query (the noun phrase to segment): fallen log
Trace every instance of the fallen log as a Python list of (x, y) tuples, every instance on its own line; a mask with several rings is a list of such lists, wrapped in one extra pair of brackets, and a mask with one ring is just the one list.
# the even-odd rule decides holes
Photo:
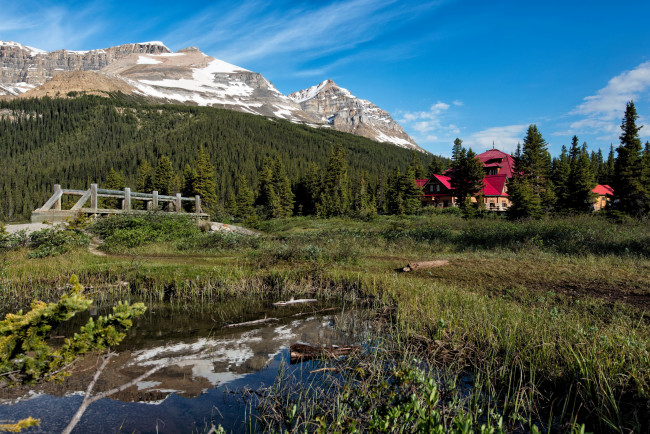
[(407, 265), (399, 270), (403, 272), (409, 272), (418, 269), (423, 269), (444, 266), (449, 264), (449, 260), (435, 260), (433, 261), (415, 262), (407, 264)]
[(298, 300), (290, 299), (292, 300), (284, 301), (279, 301), (272, 304), (275, 306), (284, 306), (296, 304), (309, 303), (317, 302), (319, 300), (315, 299), (296, 299)]
[(224, 328), (229, 328), (242, 327), (261, 324), (269, 322), (279, 321), (279, 319), (277, 318), (265, 318), (261, 319), (250, 321), (240, 323), (232, 324), (225, 325)]
[(350, 354), (361, 349), (359, 346), (343, 346), (321, 347), (297, 343), (290, 345), (290, 363), (293, 364), (320, 358), (335, 358)]

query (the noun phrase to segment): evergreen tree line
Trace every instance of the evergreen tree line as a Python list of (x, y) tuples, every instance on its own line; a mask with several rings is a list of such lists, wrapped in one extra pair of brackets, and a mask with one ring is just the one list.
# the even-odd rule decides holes
[(636, 217), (647, 216), (650, 212), (650, 143), (646, 142), (643, 149), (638, 131), (642, 128), (635, 125), (638, 118), (633, 101), (627, 104), (621, 127), (620, 144), (616, 149), (616, 157), (612, 145), (605, 161), (601, 151), (589, 153), (586, 142), (580, 145), (578, 137), (574, 135), (569, 150), (564, 145), (559, 157), (551, 159), (546, 142), (535, 124), (529, 127), (522, 146), (518, 146), (515, 156), (515, 174), (510, 183), (508, 191), (511, 197), (512, 205), (508, 211), (510, 218), (537, 217), (550, 212), (591, 212), (596, 196), (592, 191), (597, 184), (610, 185), (614, 190), (614, 197), (610, 204), (610, 208)]
[[(633, 102), (628, 102), (621, 128), (620, 145), (615, 150), (611, 144), (608, 156), (605, 161), (601, 150), (589, 152), (585, 141), (581, 146), (577, 136), (573, 137), (570, 147), (563, 146), (559, 157), (551, 158), (546, 142), (536, 125), (530, 125), (522, 144), (518, 146), (514, 156), (515, 165), (513, 178), (509, 180), (508, 191), (512, 204), (508, 211), (510, 218), (538, 217), (549, 212), (566, 213), (591, 212), (597, 195), (592, 191), (597, 184), (610, 185), (614, 190), (614, 197), (610, 204), (610, 208), (638, 217), (650, 214), (650, 141), (642, 148), (636, 121), (638, 117)], [(483, 165), (472, 150), (464, 148), (461, 140), (457, 138), (453, 145), (450, 169), (447, 173), (459, 204), (465, 215), (473, 215), (483, 203), (481, 195), (485, 173)], [(471, 201), (472, 196), (476, 198), (476, 202)]]
[[(389, 176), (397, 169), (404, 175), (413, 159), (417, 160), (418, 176), (425, 177), (427, 172), (421, 168), (431, 162), (431, 156), (390, 145), (378, 143), (365, 138), (326, 129), (313, 128), (280, 120), (215, 108), (172, 105), (151, 105), (122, 95), (109, 98), (89, 96), (66, 99), (25, 99), (0, 102), (0, 161), (4, 162), (0, 176), (0, 221), (28, 219), (31, 211), (42, 205), (52, 193), (52, 184), (59, 183), (65, 188), (87, 189), (91, 183), (118, 188), (122, 183), (138, 191), (181, 192), (185, 195), (200, 194), (211, 210), (218, 213), (232, 208), (233, 198), (238, 198), (240, 190), (250, 189), (254, 197), (254, 207), (262, 217), (287, 215), (289, 191), (294, 195), (292, 213), (331, 215), (356, 209), (370, 209), (373, 197), (378, 211), (385, 211), (390, 191)], [(339, 145), (347, 163), (344, 174), (325, 177), (334, 145)], [(257, 189), (259, 185), (273, 185), (274, 191), (260, 198)], [(437, 164), (444, 168), (447, 159), (436, 157)], [(327, 199), (329, 192), (338, 195)]]

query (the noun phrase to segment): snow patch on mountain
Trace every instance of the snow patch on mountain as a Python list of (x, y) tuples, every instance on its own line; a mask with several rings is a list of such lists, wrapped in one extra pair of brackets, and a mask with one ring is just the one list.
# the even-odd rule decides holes
[(154, 59), (150, 57), (144, 56), (139, 56), (137, 63), (138, 64), (158, 64), (162, 63), (161, 61)]
[(48, 52), (47, 51), (36, 48), (11, 41), (1, 41), (0, 39), (0, 46), (12, 47), (22, 49), (27, 51), (30, 52), (30, 55), (33, 56), (40, 54), (45, 54)]

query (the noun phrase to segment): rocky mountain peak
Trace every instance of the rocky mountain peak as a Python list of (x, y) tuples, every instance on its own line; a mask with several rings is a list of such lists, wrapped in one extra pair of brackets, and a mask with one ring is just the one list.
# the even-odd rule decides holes
[(382, 142), (392, 143), (399, 146), (423, 151), (416, 143), (388, 113), (369, 101), (357, 98), (348, 90), (339, 86), (332, 79), (327, 79), (319, 84), (291, 94), (288, 96), (300, 105), (303, 110), (316, 116), (320, 116), (322, 120), (338, 130), (370, 138)]

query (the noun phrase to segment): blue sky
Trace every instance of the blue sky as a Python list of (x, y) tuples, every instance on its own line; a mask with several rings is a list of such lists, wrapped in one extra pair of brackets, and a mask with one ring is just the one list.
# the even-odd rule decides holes
[[(11, 40), (46, 50), (62, 49), (85, 50), (135, 42), (161, 40), (173, 51), (193, 45), (210, 55), (263, 74), (285, 95), (330, 78), (360, 98), (369, 99), (392, 114), (422, 147), (434, 153), (448, 155), (455, 136), (478, 151), (491, 147), (493, 140), (500, 149), (512, 151), (530, 123), (537, 124), (555, 156), (575, 133), (593, 149), (601, 147), (606, 154), (611, 143), (618, 143), (619, 127), (626, 100), (634, 99), (643, 124), (650, 119), (650, 1), (623, 0), (619, 2), (594, 0), (536, 1), (398, 1), (376, 0), (321, 1), (141, 1), (133, 2), (95, 1), (0, 1), (0, 40)], [(642, 139), (650, 138), (650, 126), (641, 130)]]

